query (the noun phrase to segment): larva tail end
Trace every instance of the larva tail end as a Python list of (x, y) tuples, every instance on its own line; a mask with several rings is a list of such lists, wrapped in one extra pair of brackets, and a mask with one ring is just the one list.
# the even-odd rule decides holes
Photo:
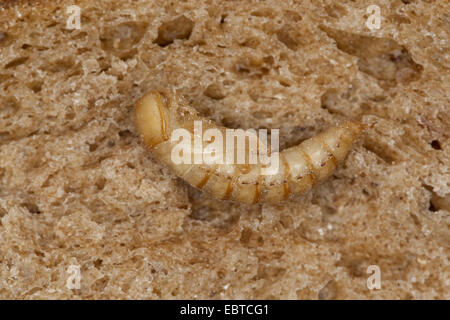
[(347, 130), (349, 130), (354, 137), (358, 137), (361, 133), (367, 129), (369, 127), (365, 124), (360, 122), (355, 122), (347, 121), (339, 125)]

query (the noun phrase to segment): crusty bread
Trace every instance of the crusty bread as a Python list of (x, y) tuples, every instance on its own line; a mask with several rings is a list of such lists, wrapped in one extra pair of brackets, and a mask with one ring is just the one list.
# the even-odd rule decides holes
[[(221, 1), (217, 0), (159, 1), (138, 0), (108, 1), (76, 1), (81, 9), (81, 30), (66, 30), (67, 8), (74, 1), (0, 1), (0, 298), (144, 298), (265, 299), (430, 298), (449, 299), (450, 146), (449, 53), (450, 7), (448, 1), (376, 1), (382, 13), (381, 29), (370, 31), (366, 26), (366, 9), (374, 1)], [(336, 174), (311, 192), (292, 201), (269, 205), (244, 205), (214, 200), (184, 184), (146, 151), (135, 132), (132, 115), (134, 103), (146, 91), (174, 87), (205, 116), (232, 128), (280, 128), (281, 147), (291, 146), (346, 118), (366, 123), (369, 127)], [(367, 266), (376, 264), (381, 270), (381, 290), (367, 289)], [(68, 286), (70, 266), (81, 267), (81, 288)]]

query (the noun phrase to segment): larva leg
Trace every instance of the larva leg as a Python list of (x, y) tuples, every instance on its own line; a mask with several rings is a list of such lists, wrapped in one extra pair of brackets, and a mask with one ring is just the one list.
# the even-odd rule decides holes
[(287, 185), (290, 193), (297, 194), (304, 193), (308, 191), (315, 184), (317, 179), (312, 167), (310, 157), (306, 155), (300, 146), (296, 146), (282, 151), (281, 157), (285, 159), (285, 162), (289, 168), (289, 173), (290, 174), (286, 175)]
[(218, 198), (223, 200), (227, 200), (231, 198), (234, 187), (236, 183), (236, 176), (235, 172), (236, 168), (234, 165), (221, 165), (216, 167), (216, 169), (211, 175), (208, 180), (208, 181), (203, 190), (209, 193), (214, 195)]
[(260, 201), (262, 188), (260, 184), (260, 180), (261, 176), (260, 171), (260, 165), (249, 165), (247, 166), (238, 166), (238, 170), (236, 171), (237, 179), (232, 194), (232, 198), (240, 202), (247, 203), (256, 203)]
[(187, 156), (191, 159), (191, 164), (175, 163), (172, 159), (172, 151), (176, 143), (170, 138), (174, 129), (184, 128), (190, 133), (194, 133), (194, 121), (201, 121), (204, 128), (216, 128), (222, 132), (224, 137), (225, 128), (217, 126), (212, 122), (199, 116), (195, 109), (185, 104), (183, 100), (172, 92), (166, 92), (162, 94), (157, 92), (149, 92), (136, 103), (135, 115), (136, 127), (143, 139), (145, 145), (153, 151), (157, 158), (170, 167), (176, 175), (197, 188), (206, 191), (219, 199), (239, 201), (245, 203), (268, 202), (275, 202), (287, 199), (292, 194), (299, 194), (307, 192), (316, 184), (328, 178), (347, 155), (353, 143), (362, 132), (362, 125), (348, 122), (332, 128), (295, 146), (276, 154), (279, 158), (279, 168), (274, 174), (262, 175), (262, 164), (193, 164), (194, 154), (193, 147)]
[(284, 200), (288, 198), (291, 193), (290, 178), (290, 168), (285, 158), (284, 153), (280, 153), (277, 155), (279, 158), (279, 166), (278, 170), (275, 174), (271, 175), (267, 175), (263, 176), (260, 182), (262, 184), (261, 201), (266, 202), (276, 202)]

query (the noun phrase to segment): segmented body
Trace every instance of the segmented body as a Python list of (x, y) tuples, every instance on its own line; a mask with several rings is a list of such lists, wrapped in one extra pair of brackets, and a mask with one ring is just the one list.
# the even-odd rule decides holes
[(147, 147), (152, 150), (157, 157), (171, 168), (176, 175), (198, 189), (203, 190), (222, 200), (233, 200), (245, 203), (274, 202), (285, 200), (291, 196), (307, 192), (315, 185), (328, 178), (335, 170), (339, 163), (344, 160), (354, 142), (362, 131), (362, 125), (351, 122), (346, 122), (331, 128), (297, 145), (279, 152), (279, 168), (275, 174), (261, 175), (263, 164), (175, 164), (171, 158), (171, 151), (175, 144), (170, 138), (172, 131), (181, 127), (193, 133), (194, 121), (202, 121), (203, 128), (217, 128), (222, 131), (226, 129), (200, 116), (195, 109), (187, 105), (183, 99), (179, 97), (173, 92), (168, 91), (163, 93), (154, 91), (145, 95), (136, 103), (135, 116), (136, 127)]

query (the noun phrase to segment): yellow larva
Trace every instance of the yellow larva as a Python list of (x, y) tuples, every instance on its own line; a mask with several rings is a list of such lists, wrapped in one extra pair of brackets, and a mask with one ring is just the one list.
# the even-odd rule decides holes
[(184, 100), (172, 91), (159, 92), (153, 91), (148, 93), (137, 101), (135, 111), (135, 122), (137, 130), (146, 146), (153, 151), (157, 158), (170, 167), (176, 175), (198, 189), (206, 191), (215, 197), (222, 200), (233, 200), (245, 203), (276, 202), (287, 199), (291, 196), (307, 192), (315, 185), (329, 177), (335, 170), (338, 164), (344, 160), (354, 141), (359, 137), (364, 125), (351, 122), (346, 122), (331, 128), (297, 145), (279, 152), (279, 166), (276, 174), (262, 175), (263, 165), (259, 163), (255, 164), (187, 164), (183, 163), (177, 164), (171, 159), (171, 152), (176, 143), (170, 138), (173, 131), (179, 128), (184, 128), (190, 132), (194, 132), (194, 121), (201, 121), (204, 128), (216, 128), (223, 132), (226, 128), (217, 126), (214, 122), (201, 117), (195, 109), (187, 105)]

